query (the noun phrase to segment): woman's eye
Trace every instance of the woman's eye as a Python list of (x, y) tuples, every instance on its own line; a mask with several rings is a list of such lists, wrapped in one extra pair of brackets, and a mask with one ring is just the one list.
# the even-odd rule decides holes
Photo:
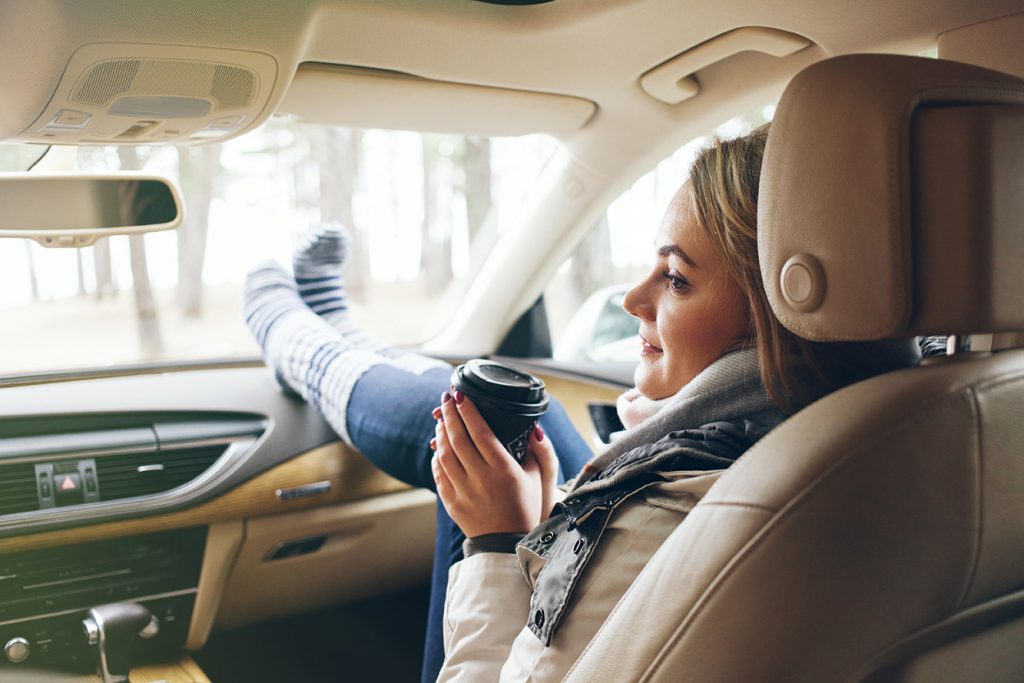
[(671, 290), (678, 291), (685, 291), (689, 289), (690, 284), (686, 279), (671, 273), (665, 273), (664, 276), (666, 278), (668, 286)]

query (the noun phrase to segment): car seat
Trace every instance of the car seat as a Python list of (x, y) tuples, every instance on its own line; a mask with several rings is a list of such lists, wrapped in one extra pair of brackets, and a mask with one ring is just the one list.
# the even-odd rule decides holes
[(871, 340), (953, 333), (950, 356), (851, 385), (806, 407), (766, 436), (728, 471), (653, 557), (570, 672), (566, 681), (831, 681), (1024, 681), (1024, 350), (999, 348), (1024, 322), (1024, 81), (1002, 73), (950, 61), (885, 55), (849, 55), (818, 62), (797, 75), (782, 96), (769, 137), (760, 186), (759, 235), (761, 267), (772, 308), (786, 327), (815, 342)]

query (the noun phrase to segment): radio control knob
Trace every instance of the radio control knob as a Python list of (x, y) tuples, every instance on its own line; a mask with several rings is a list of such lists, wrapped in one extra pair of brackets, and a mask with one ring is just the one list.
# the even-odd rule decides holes
[(29, 641), (21, 637), (16, 637), (10, 639), (6, 644), (4, 650), (6, 656), (9, 661), (16, 664), (24, 661), (28, 658), (30, 651)]

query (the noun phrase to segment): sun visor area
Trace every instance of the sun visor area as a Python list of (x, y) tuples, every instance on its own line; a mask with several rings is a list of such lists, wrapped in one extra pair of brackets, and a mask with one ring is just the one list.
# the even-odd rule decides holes
[(73, 54), (42, 113), (14, 140), (55, 144), (128, 144), (205, 142), (234, 136), (257, 125), (264, 117), (278, 74), (277, 61), (268, 55), (252, 51), (139, 44), (111, 43), (85, 45)]
[(370, 128), (503, 136), (543, 133), (559, 136), (581, 129), (598, 108), (592, 101), (576, 97), (431, 80), (400, 73), (355, 67), (308, 63), (299, 67), (277, 112), (294, 115), (303, 122)]

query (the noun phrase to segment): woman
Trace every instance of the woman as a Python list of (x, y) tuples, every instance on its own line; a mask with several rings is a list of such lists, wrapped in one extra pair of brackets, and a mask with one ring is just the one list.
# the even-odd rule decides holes
[(656, 261), (647, 276), (627, 293), (623, 307), (640, 320), (641, 360), (635, 375), (636, 389), (620, 399), (619, 413), (628, 430), (622, 439), (589, 463), (565, 494), (555, 486), (555, 454), (549, 440), (539, 434), (523, 467), (517, 467), (488, 429), (469, 399), (459, 395), (441, 400), (432, 469), (439, 495), (454, 521), (467, 535), (465, 558), (452, 568), (445, 618), (446, 661), (440, 680), (561, 680), (648, 559), (732, 461), (792, 412), (836, 388), (884, 371), (914, 364), (921, 357), (913, 340), (877, 344), (817, 344), (801, 340), (783, 328), (770, 310), (761, 280), (756, 241), (757, 189), (767, 130), (763, 128), (742, 138), (716, 143), (698, 156), (684, 185), (675, 196), (660, 227), (655, 246)]
[[(915, 345), (813, 344), (790, 335), (770, 312), (761, 281), (756, 244), (756, 210), (759, 173), (767, 132), (764, 128), (740, 139), (717, 143), (700, 155), (660, 225), (654, 268), (626, 297), (625, 308), (639, 319), (643, 341), (635, 388), (619, 399), (619, 413), (628, 431), (581, 472), (566, 496), (555, 487), (559, 467), (571, 477), (591, 454), (556, 403), (542, 420), (523, 467), (515, 464), (492, 435), (469, 400), (446, 393), (430, 418), (430, 408), (448, 385), (450, 367), (423, 357), (390, 349), (366, 337), (348, 319), (339, 270), (343, 241), (337, 233), (319, 233), (300, 250), (295, 261), (295, 281), (275, 264), (254, 270), (246, 284), (246, 319), (280, 381), (318, 408), (342, 437), (385, 470), (414, 485), (434, 485), (450, 516), (439, 508), (434, 591), (423, 680), (432, 680), (440, 664), (440, 605), (451, 566), (444, 679), (496, 680), (502, 665), (507, 678), (559, 679), (649, 557), (727, 466), (789, 413), (841, 386), (883, 371), (912, 364), (918, 357)], [(426, 447), (433, 425), (437, 458)]]

